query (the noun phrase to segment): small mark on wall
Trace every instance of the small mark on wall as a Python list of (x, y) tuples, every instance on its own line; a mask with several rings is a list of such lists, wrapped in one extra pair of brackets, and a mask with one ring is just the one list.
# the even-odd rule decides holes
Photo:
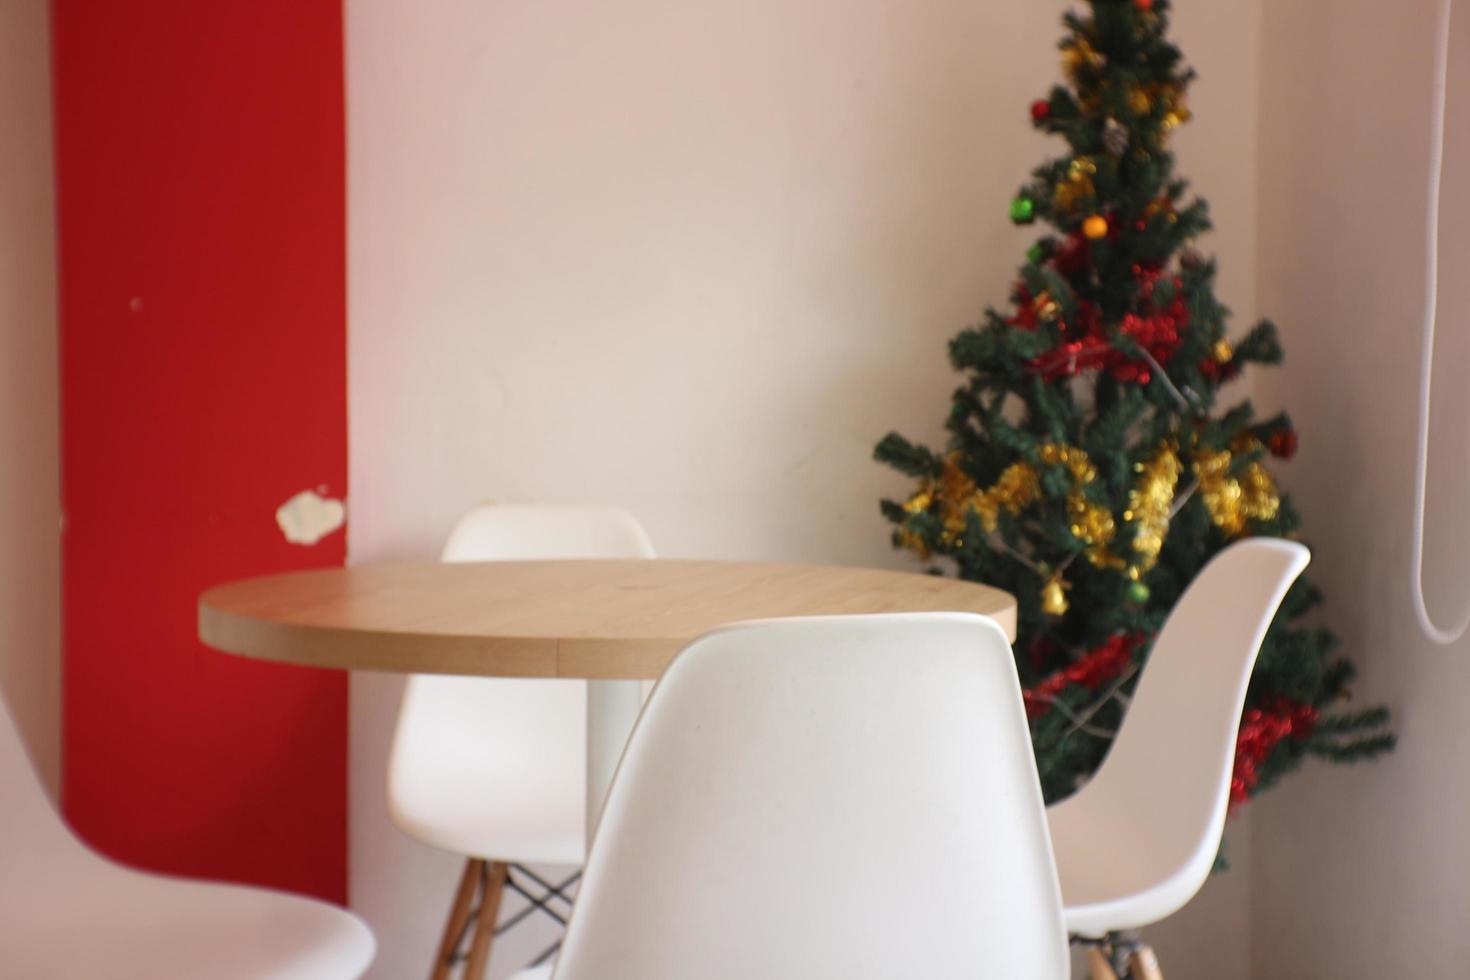
[(308, 489), (300, 492), (285, 502), (276, 510), (276, 521), (287, 542), (310, 547), (342, 527), (345, 521), (345, 506), (341, 500), (323, 497), (315, 491)]

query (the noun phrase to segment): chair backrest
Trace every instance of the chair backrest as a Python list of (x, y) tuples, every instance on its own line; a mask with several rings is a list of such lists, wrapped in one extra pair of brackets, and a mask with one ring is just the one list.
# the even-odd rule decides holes
[(972, 614), (940, 613), (774, 620), (730, 626), (692, 642), (667, 669), (644, 708), (614, 780), (554, 976), (556, 980), (770, 980), (1006, 977), (1057, 980), (1067, 977), (1065, 930), (1031, 744), (1009, 643), (995, 622)]
[[(481, 825), (458, 836), (479, 836), (482, 847), (507, 849), (487, 856), (558, 862), (580, 859), (554, 841), (585, 837), (585, 681), (518, 680), (422, 675), (409, 678), (400, 708), (388, 770), (389, 813), (403, 830), (433, 840), (433, 828), (473, 821)], [(652, 558), (655, 554), (646, 534), (632, 516), (614, 508), (574, 505), (482, 505), (464, 515), (448, 536), (441, 558), (447, 562), (595, 558)]]
[(0, 909), (8, 899), (23, 901), (27, 890), (34, 892), (44, 882), (34, 873), (27, 873), (25, 869), (37, 870), (61, 855), (78, 856), (86, 851), (62, 820), (46, 793), (28, 754), (8, 706), (0, 695)]
[(626, 511), (603, 506), (549, 504), (499, 505), (486, 503), (477, 506), (464, 515), (452, 529), (440, 556), (444, 562), (465, 562), (509, 560), (624, 558), (654, 558), (654, 549), (642, 526)]
[[(1138, 846), (1129, 848), (1129, 867), (1113, 869), (1133, 882), (1127, 890), (1158, 889), (1170, 913), (1187, 902), (1204, 882), (1216, 858), (1226, 817), (1238, 730), (1247, 689), (1264, 637), (1287, 591), (1310, 561), (1310, 551), (1300, 544), (1273, 538), (1254, 538), (1235, 543), (1214, 556), (1185, 590), (1158, 636), (1112, 748), (1092, 781), (1053, 811), (1053, 819), (1086, 821), (1099, 841), (1099, 860), (1112, 860), (1102, 853), (1117, 847), (1107, 828), (1124, 828)], [(1063, 864), (1063, 879), (1072, 870)]]

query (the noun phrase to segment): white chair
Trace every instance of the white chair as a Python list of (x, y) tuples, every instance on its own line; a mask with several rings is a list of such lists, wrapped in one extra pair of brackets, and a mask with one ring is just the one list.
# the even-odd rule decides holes
[(0, 975), (9, 980), (157, 980), (162, 977), (201, 980), (352, 980), (361, 976), (373, 959), (374, 941), (367, 927), (349, 912), (320, 901), (259, 888), (187, 880), (130, 870), (96, 854), (72, 834), (50, 803), (30, 763), (6, 705), (0, 699)]
[[(1067, 944), (1031, 744), (1009, 644), (996, 623), (972, 614), (938, 613), (775, 620), (730, 626), (692, 642), (660, 679), (631, 737), (610, 792), (554, 975), (556, 980), (948, 980), (989, 977), (1011, 980), (1062, 980), (1068, 975)], [(518, 980), (553, 976), (552, 967), (518, 974)]]
[[(1306, 547), (1280, 539), (1260, 538), (1234, 543), (1211, 560), (1184, 592), (1157, 639), (1114, 744), (1094, 777), (1077, 793), (1048, 811), (1069, 932), (1094, 942), (1093, 976), (1110, 979), (1122, 960), (1131, 959), (1130, 973), (1146, 979), (1161, 976), (1151, 951), (1141, 945), (1116, 943), (1114, 934), (1152, 924), (1178, 911), (1197, 893), (1212, 869), (1225, 823), (1237, 735), (1247, 689), (1261, 643), (1287, 591), (1311, 559)], [(1117, 956), (1112, 964), (1099, 951), (1111, 943)]]
[[(586, 682), (578, 681), (521, 680), (420, 675), (409, 678), (401, 705), (390, 758), (387, 790), (390, 815), (400, 829), (427, 844), (468, 857), (431, 975), (442, 980), (460, 959), (458, 950), (474, 919), (465, 978), (480, 980), (490, 957), (501, 895), (507, 884), (543, 904), (528, 906), (562, 917), (545, 903), (562, 898), (576, 876), (557, 884), (542, 882), (523, 863), (581, 865), (586, 854)], [(647, 535), (630, 515), (612, 508), (565, 505), (485, 505), (467, 512), (452, 531), (441, 555), (445, 562), (464, 561), (655, 557)]]

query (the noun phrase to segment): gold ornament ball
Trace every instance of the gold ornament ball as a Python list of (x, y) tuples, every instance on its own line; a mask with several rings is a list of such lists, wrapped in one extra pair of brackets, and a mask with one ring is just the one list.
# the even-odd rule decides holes
[(1107, 219), (1100, 215), (1092, 215), (1085, 220), (1082, 227), (1083, 233), (1086, 238), (1093, 240), (1101, 239), (1108, 234), (1109, 226)]

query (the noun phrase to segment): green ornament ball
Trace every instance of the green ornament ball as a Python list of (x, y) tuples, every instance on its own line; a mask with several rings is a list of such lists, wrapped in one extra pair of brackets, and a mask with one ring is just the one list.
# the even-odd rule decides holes
[(1037, 244), (1027, 250), (1026, 255), (1028, 262), (1033, 265), (1040, 265), (1046, 258), (1046, 251), (1041, 245)]
[(1128, 588), (1128, 597), (1133, 603), (1142, 604), (1147, 602), (1150, 596), (1150, 591), (1147, 585), (1141, 582), (1132, 582)]
[(1035, 219), (1035, 202), (1026, 197), (1017, 197), (1011, 202), (1010, 209), (1011, 220), (1018, 225), (1030, 224)]

